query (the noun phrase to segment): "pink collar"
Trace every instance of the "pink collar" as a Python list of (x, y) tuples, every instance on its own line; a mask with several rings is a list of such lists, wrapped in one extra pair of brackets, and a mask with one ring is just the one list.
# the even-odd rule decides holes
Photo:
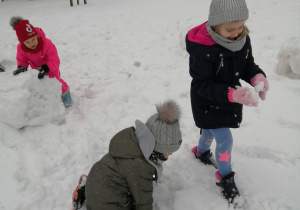
[(206, 22), (192, 29), (188, 32), (188, 40), (189, 40), (196, 43), (206, 45), (212, 45), (217, 43), (211, 38), (211, 37), (207, 31), (206, 26), (207, 22)]

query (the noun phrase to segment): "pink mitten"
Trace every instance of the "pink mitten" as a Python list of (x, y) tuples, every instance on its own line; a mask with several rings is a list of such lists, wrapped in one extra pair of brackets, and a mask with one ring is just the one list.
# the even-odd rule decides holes
[[(254, 86), (256, 90), (259, 93), (259, 97), (263, 100), (265, 100), (266, 96), (266, 93), (269, 89), (269, 84), (267, 80), (264, 75), (260, 73), (260, 74), (255, 75), (254, 78), (251, 79), (251, 83), (253, 87)], [(264, 83), (263, 84), (263, 85), (260, 84)]]
[(257, 98), (254, 98), (254, 96), (251, 92), (251, 90), (247, 87), (243, 88), (239, 87), (237, 87), (237, 89), (232, 88), (229, 90), (228, 97), (229, 101), (234, 102), (235, 102), (246, 105), (247, 106), (253, 106), (257, 107), (257, 102), (258, 104)]

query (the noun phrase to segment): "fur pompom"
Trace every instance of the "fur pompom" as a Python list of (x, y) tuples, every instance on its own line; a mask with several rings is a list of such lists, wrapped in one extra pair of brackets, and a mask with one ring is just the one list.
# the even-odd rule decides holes
[(18, 16), (13, 16), (10, 21), (10, 26), (13, 28), (17, 25), (19, 21), (24, 20), (22, 17)]
[(167, 123), (173, 123), (179, 120), (181, 114), (181, 110), (178, 104), (173, 100), (169, 100), (159, 105), (156, 105), (158, 114), (160, 118), (161, 119)]

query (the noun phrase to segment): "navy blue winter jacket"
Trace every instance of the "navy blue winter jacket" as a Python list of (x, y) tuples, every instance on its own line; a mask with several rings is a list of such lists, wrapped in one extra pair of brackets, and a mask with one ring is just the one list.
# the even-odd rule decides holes
[(193, 116), (197, 127), (207, 129), (212, 129), (224, 127), (238, 128), (242, 120), (242, 113), (243, 105), (237, 103), (233, 103), (228, 100), (228, 92), (230, 88), (235, 88), (236, 85), (241, 86), (240, 79), (244, 80), (250, 84), (251, 78), (253, 78), (256, 74), (261, 73), (265, 75), (263, 71), (255, 63), (252, 54), (252, 50), (249, 36), (247, 36), (245, 44), (241, 50), (234, 53), (218, 44), (206, 45), (190, 41), (187, 34), (186, 39), (186, 49), (190, 56), (189, 61), (189, 71), (192, 78), (190, 94)]

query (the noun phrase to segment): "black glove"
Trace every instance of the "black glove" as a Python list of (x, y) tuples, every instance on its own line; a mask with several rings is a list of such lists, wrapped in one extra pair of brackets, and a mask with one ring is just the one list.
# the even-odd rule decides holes
[(43, 79), (45, 74), (49, 72), (50, 71), (48, 66), (45, 64), (41, 65), (43, 66), (37, 68), (38, 71), (39, 69), (40, 73), (39, 72), (38, 77), (39, 79)]
[(19, 73), (27, 71), (27, 68), (24, 66), (18, 66), (17, 70), (13, 71), (13, 75), (18, 75)]
[(0, 63), (0, 72), (4, 72), (5, 71), (5, 67), (3, 67)]

